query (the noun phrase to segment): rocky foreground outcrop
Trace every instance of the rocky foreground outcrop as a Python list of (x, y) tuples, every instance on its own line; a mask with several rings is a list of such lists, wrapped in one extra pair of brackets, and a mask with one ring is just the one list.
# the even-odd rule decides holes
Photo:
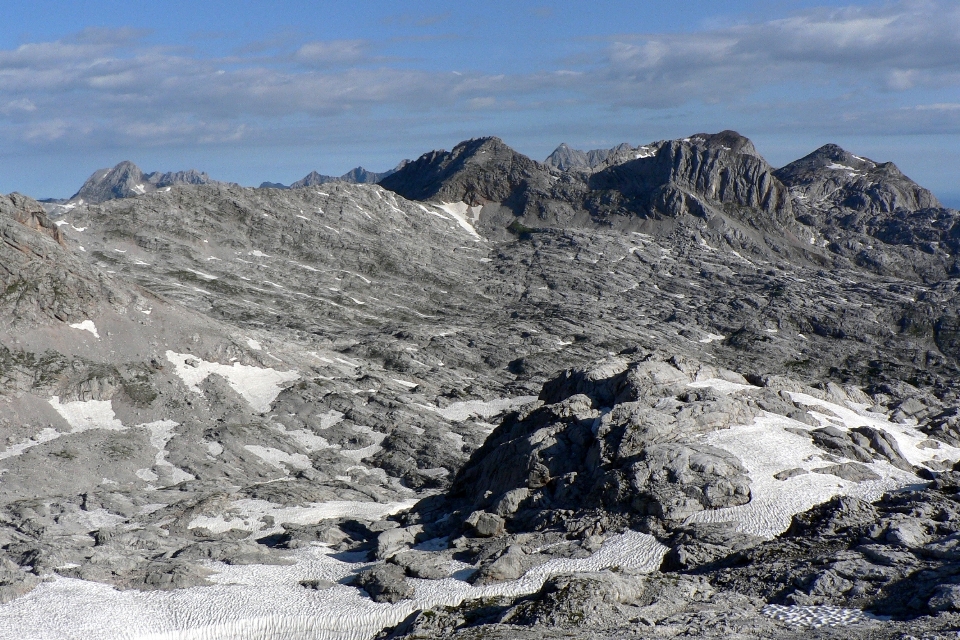
[[(767, 626), (800, 607), (834, 606), (850, 615), (860, 611), (905, 621), (877, 627), (859, 612), (862, 637), (895, 637), (905, 628), (945, 628), (960, 613), (958, 507), (956, 460), (909, 463), (897, 440), (908, 446), (910, 430), (858, 427), (826, 417), (857, 408), (890, 411), (856, 388), (811, 388), (785, 378), (751, 378), (675, 356), (636, 352), (621, 354), (586, 369), (570, 370), (545, 384), (538, 401), (507, 417), (464, 467), (446, 495), (425, 499), (399, 520), (403, 526), (380, 534), (374, 553), (413, 577), (439, 579), (423, 569), (453, 557), (478, 564), (473, 583), (481, 585), (513, 580), (550, 559), (587, 557), (609, 537), (631, 527), (653, 533), (668, 547), (659, 571), (652, 574), (613, 570), (551, 577), (535, 595), (469, 602), (413, 615), (389, 637), (542, 637), (533, 630), (547, 624), (556, 633), (577, 628), (577, 637), (615, 637), (628, 631), (641, 637), (673, 637), (679, 625), (704, 624), (703, 609), (721, 610), (718, 629), (698, 628), (698, 634), (711, 637), (741, 629), (746, 637), (770, 637), (778, 633)], [(863, 486), (899, 469), (903, 490), (888, 493), (876, 502), (847, 494), (795, 514), (787, 529), (772, 539), (745, 533), (735, 520), (697, 518), (698, 514), (748, 505), (766, 491), (761, 470), (748, 467), (710, 435), (741, 429), (757, 417), (774, 429), (779, 423), (808, 441), (817, 455), (797, 454), (797, 466), (772, 475), (784, 488), (806, 473), (834, 475), (850, 487)], [(415, 542), (447, 535), (451, 549), (434, 552), (408, 550)], [(399, 593), (404, 576), (393, 568), (392, 593)], [(939, 449), (937, 441), (920, 439), (919, 448)]]

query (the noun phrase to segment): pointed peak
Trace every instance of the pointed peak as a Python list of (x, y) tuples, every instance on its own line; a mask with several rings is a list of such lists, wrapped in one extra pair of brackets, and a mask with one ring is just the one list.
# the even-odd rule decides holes
[(815, 156), (826, 157), (833, 159), (843, 159), (852, 155), (840, 146), (833, 143), (829, 143), (822, 146), (809, 155)]
[(291, 184), (289, 188), (298, 188), (315, 186), (340, 180), (338, 178), (321, 174), (316, 171), (312, 171), (301, 179)]
[(133, 162), (128, 160), (123, 160), (111, 168), (105, 169), (107, 171), (119, 172), (122, 171), (140, 171), (140, 167)]

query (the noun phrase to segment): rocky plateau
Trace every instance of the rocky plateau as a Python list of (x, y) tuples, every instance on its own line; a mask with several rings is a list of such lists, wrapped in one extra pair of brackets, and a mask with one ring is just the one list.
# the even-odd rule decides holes
[(492, 137), (469, 140), (376, 175), (359, 168), (335, 180), (315, 172), (296, 184), (244, 188), (191, 172), (145, 174), (130, 162), (97, 172), (71, 200), (40, 203), (20, 194), (0, 195), (0, 639), (318, 638), (956, 638), (960, 618), (960, 215), (887, 162), (874, 162), (830, 144), (776, 169), (738, 132), (725, 132), (584, 152), (562, 145), (541, 164)]

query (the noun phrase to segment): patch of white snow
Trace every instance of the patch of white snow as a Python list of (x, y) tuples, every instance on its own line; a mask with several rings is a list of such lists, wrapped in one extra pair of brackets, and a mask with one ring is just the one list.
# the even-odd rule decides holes
[(100, 337), (97, 328), (95, 324), (92, 320), (85, 320), (79, 323), (70, 324), (69, 326), (75, 329), (87, 331), (94, 335), (98, 340)]
[(268, 368), (262, 368), (234, 363), (230, 366), (214, 362), (203, 361), (189, 354), (181, 354), (168, 349), (166, 358), (175, 365), (177, 374), (190, 390), (196, 393), (202, 393), (198, 385), (211, 374), (218, 374), (225, 378), (231, 387), (245, 399), (256, 412), (269, 412), (270, 406), (279, 394), (285, 383), (299, 379), (299, 373), (294, 370), (283, 372)]

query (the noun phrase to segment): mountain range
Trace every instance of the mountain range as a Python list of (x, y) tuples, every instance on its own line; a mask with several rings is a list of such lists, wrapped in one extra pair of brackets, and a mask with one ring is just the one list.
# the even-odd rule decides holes
[(949, 637), (960, 624), (960, 509), (955, 498), (960, 484), (960, 216), (896, 168), (829, 145), (776, 169), (739, 132), (722, 132), (586, 152), (562, 146), (540, 163), (491, 136), (428, 152), (379, 176), (357, 169), (334, 182), (314, 173), (289, 188), (243, 188), (195, 172), (144, 174), (129, 162), (98, 172), (66, 203), (39, 203), (16, 193), (0, 200), (0, 638), (256, 637), (399, 638)]

